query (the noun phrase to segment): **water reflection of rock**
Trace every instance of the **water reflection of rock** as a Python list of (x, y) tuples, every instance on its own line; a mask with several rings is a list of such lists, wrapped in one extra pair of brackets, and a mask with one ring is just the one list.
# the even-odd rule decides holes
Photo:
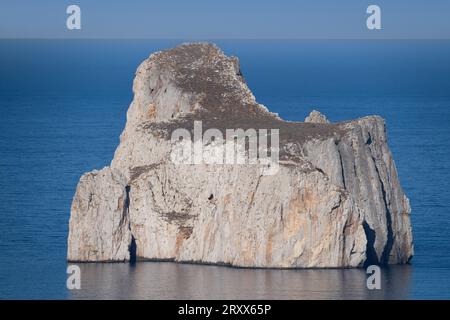
[(123, 263), (111, 264), (80, 264), (82, 284), (81, 290), (71, 291), (71, 298), (78, 299), (405, 299), (409, 297), (412, 266), (392, 266), (387, 269), (382, 269), (381, 290), (367, 290), (366, 285), (367, 275), (363, 269), (288, 270), (262, 269), (243, 269), (226, 267), (153, 262), (131, 265)]

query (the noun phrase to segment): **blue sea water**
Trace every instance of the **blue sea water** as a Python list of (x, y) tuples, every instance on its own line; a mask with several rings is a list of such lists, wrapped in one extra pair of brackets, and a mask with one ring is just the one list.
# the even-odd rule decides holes
[(411, 201), (415, 254), (411, 264), (382, 269), (382, 290), (368, 291), (365, 285), (366, 275), (364, 270), (259, 270), (169, 263), (107, 264), (82, 264), (82, 290), (66, 290), (66, 243), (71, 202), (79, 177), (83, 173), (109, 164), (125, 123), (125, 114), (132, 97), (132, 82), (137, 65), (153, 51), (171, 47), (181, 42), (174, 40), (0, 40), (0, 299), (136, 298), (141, 299), (188, 298), (361, 299), (450, 299), (450, 41), (240, 41), (222, 40), (217, 42), (225, 52), (239, 57), (244, 75), (257, 100), (289, 120), (302, 120), (314, 108), (324, 112), (333, 122), (377, 113), (386, 119), (389, 142), (404, 190)]

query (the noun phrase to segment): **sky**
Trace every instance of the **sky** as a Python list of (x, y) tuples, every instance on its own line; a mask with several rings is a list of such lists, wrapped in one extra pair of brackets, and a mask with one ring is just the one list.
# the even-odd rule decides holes
[[(81, 1), (51, 0), (0, 0), (0, 38), (100, 38), (215, 39), (412, 39), (450, 39), (450, 0), (347, 0), (343, 1), (333, 0), (274, 0), (270, 1), (262, 0), (175, 0), (127, 1), (85, 0)], [(381, 8), (381, 30), (368, 30), (366, 26), (367, 7), (373, 3)], [(73, 3), (81, 8), (81, 30), (68, 30), (66, 26), (67, 13), (66, 8)]]

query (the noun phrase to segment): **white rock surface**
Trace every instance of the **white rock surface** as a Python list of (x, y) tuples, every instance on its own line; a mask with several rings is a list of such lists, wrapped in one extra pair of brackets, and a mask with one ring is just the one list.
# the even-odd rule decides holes
[[(250, 267), (358, 267), (368, 263), (407, 263), (413, 255), (409, 202), (401, 188), (386, 138), (385, 123), (380, 117), (372, 116), (352, 121), (332, 124), (320, 113), (312, 113), (306, 123), (285, 122), (255, 101), (240, 72), (237, 58), (225, 56), (216, 46), (208, 44), (186, 44), (170, 50), (153, 54), (141, 64), (137, 71), (133, 87), (135, 95), (127, 114), (127, 123), (110, 167), (82, 175), (72, 204), (68, 243), (68, 261), (126, 261), (132, 259), (167, 260), (221, 264)], [(258, 165), (176, 164), (169, 159), (174, 146), (170, 141), (171, 133), (176, 128), (192, 129), (194, 119), (203, 121), (203, 128), (233, 129), (237, 128), (280, 129), (280, 168), (276, 175), (262, 175)]]
[(314, 110), (305, 118), (305, 122), (312, 123), (330, 123), (326, 116), (316, 110)]

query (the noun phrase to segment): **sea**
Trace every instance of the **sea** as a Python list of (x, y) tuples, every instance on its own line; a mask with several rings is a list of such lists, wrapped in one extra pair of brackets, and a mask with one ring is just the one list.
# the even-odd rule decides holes
[(209, 40), (220, 46), (226, 54), (239, 57), (243, 74), (257, 100), (285, 119), (301, 121), (315, 108), (334, 122), (375, 114), (386, 120), (389, 145), (396, 163), (401, 184), (411, 203), (415, 255), (409, 265), (391, 266), (381, 269), (381, 289), (369, 290), (366, 285), (367, 275), (365, 269), (325, 269), (315, 270), (247, 269), (208, 265), (178, 264), (169, 262), (99, 263), (79, 264), (81, 272), (81, 289), (68, 290), (66, 285), (68, 265), (66, 261), (68, 225), (71, 204), (78, 180), (83, 173), (109, 165), (125, 124), (127, 109), (132, 99), (132, 83), (137, 66), (153, 52), (178, 45), (185, 40), (0, 40), (0, 299), (450, 299), (450, 40)]

